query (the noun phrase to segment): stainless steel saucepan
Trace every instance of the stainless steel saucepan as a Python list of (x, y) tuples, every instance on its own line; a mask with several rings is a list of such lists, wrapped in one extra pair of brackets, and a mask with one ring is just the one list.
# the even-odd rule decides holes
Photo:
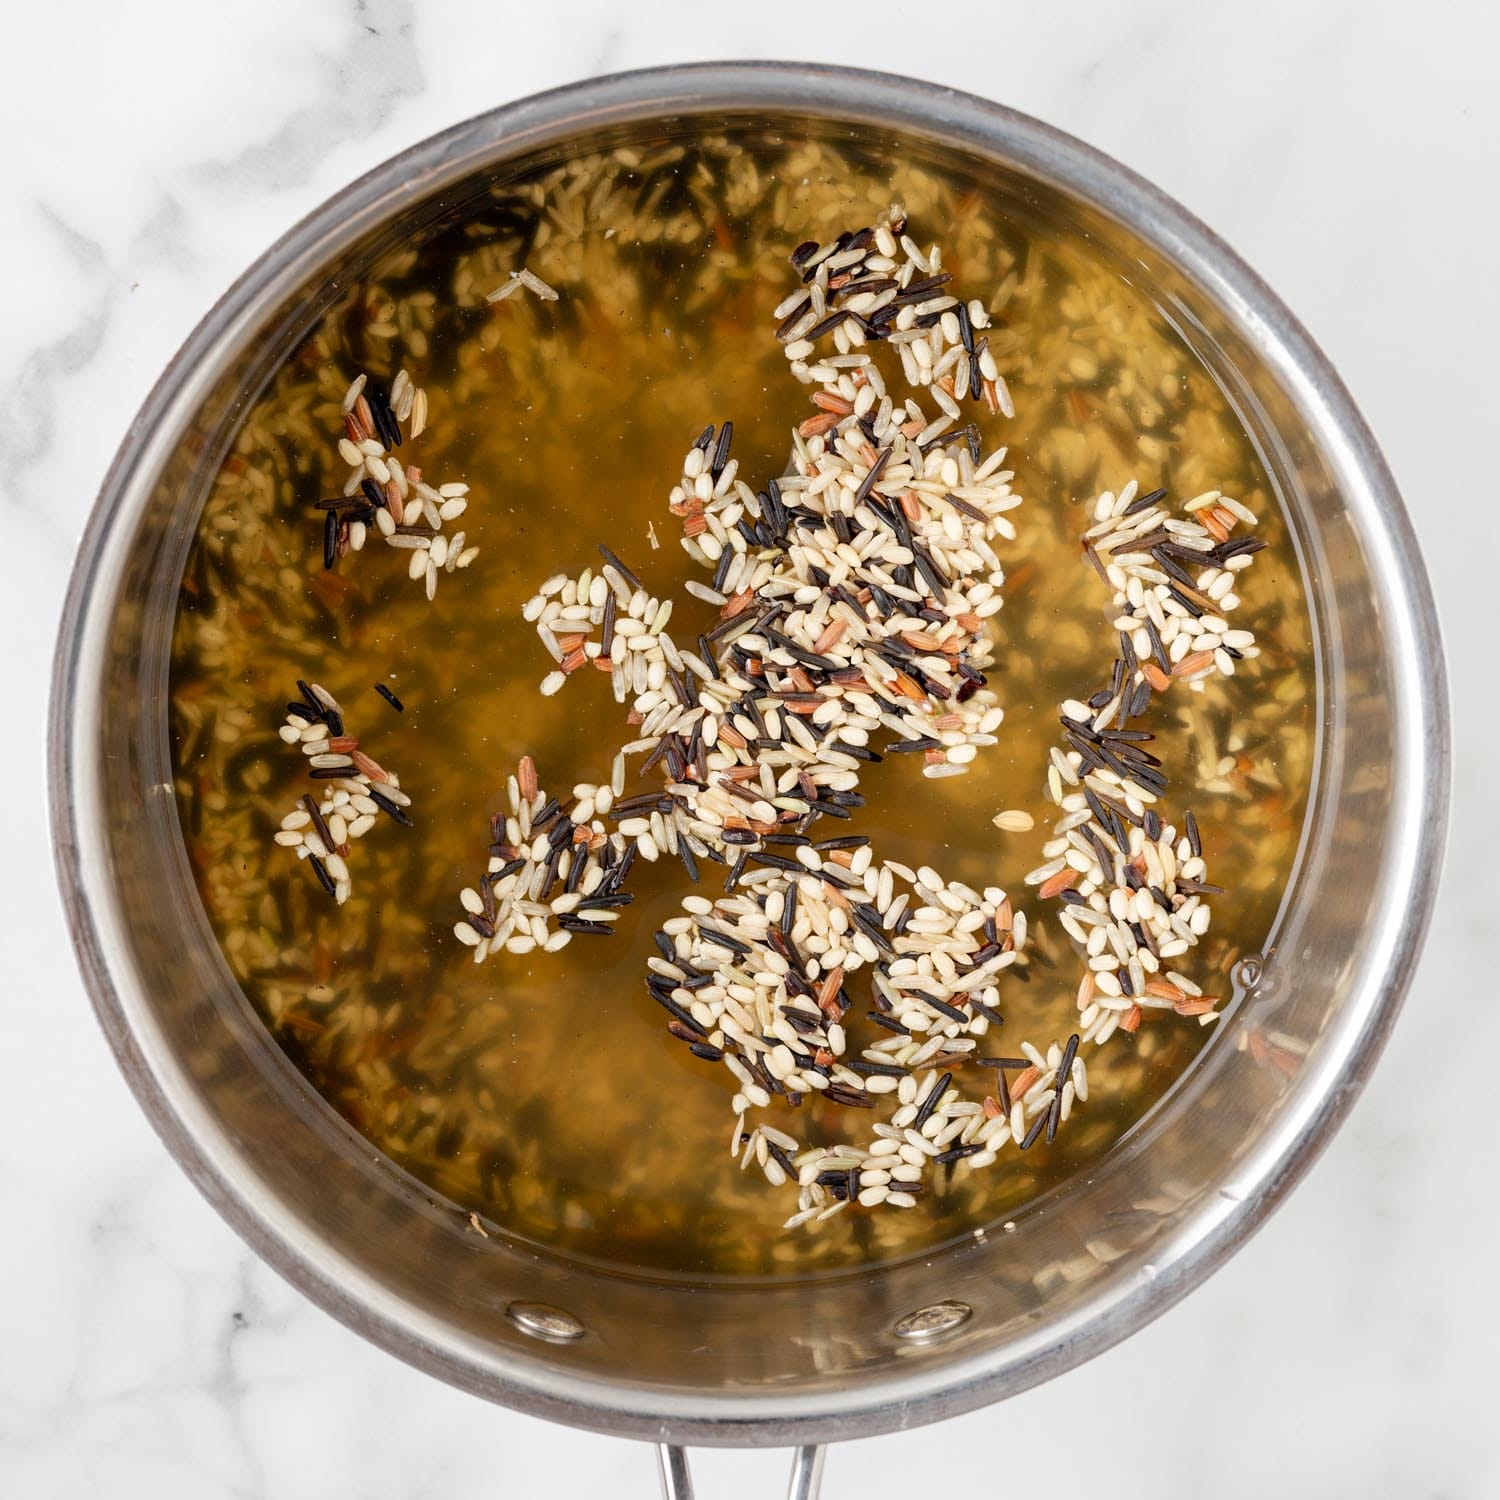
[[(70, 588), (57, 657), (50, 734), (51, 802), (60, 878), (86, 984), (124, 1072), (165, 1142), (204, 1193), (262, 1257), (327, 1310), (406, 1361), (478, 1394), (548, 1418), (662, 1444), (663, 1483), (674, 1496), (690, 1492), (682, 1444), (800, 1445), (793, 1493), (814, 1493), (823, 1443), (936, 1420), (1028, 1388), (1112, 1345), (1175, 1303), (1246, 1240), (1322, 1150), (1373, 1067), (1408, 984), (1434, 895), (1447, 810), (1448, 718), (1441, 650), (1429, 587), (1401, 501), (1373, 439), (1329, 363), (1282, 304), (1226, 246), (1174, 202), (1111, 160), (1041, 123), (971, 96), (903, 79), (801, 64), (673, 67), (587, 82), (510, 105), (445, 132), (378, 168), (301, 223), (257, 261), (192, 334), (129, 429), (90, 519)], [(229, 977), (200, 906), (177, 826), (166, 734), (167, 661), (177, 582), (208, 483), (236, 419), (361, 243), (421, 216), (467, 178), (589, 133), (640, 127), (688, 133), (724, 117), (875, 126), (983, 161), (1054, 201), (1139, 269), (1236, 405), (1280, 492), (1307, 565), (1320, 671), (1318, 775), (1273, 963), (1226, 1020), (1167, 1103), (1091, 1172), (1010, 1233), (842, 1279), (696, 1287), (615, 1275), (474, 1233), (336, 1118), (283, 1057)], [(1280, 1033), (1282, 1068), (1265, 1069), (1242, 1041), (1254, 1027)]]

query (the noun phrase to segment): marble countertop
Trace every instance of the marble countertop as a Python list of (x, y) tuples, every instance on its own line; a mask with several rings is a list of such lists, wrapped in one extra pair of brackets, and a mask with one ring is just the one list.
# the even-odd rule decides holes
[[(984, 5), (963, 37), (904, 6), (866, 0), (858, 25), (810, 28), (810, 9), (773, 0), (735, 8), (577, 0), (567, 8), (392, 0), (272, 0), (232, 7), (159, 0), (143, 6), (23, 6), (9, 15), (0, 129), (9, 146), (0, 184), (0, 515), (16, 532), (0, 615), (8, 661), (0, 920), (8, 976), (0, 1006), (10, 1127), (0, 1134), (0, 1494), (11, 1500), (228, 1500), (610, 1494), (624, 1500), (656, 1494), (651, 1454), (497, 1409), (410, 1370), (330, 1320), (259, 1263), (171, 1163), (121, 1081), (82, 994), (51, 877), (42, 782), (44, 709), (56, 621), (75, 544), (101, 475), (132, 414), (181, 338), (253, 255), (345, 181), (436, 129), (509, 98), (601, 71), (707, 56), (799, 56), (902, 70), (1000, 99), (1078, 134), (1152, 178), (1226, 236), (1287, 300), (1338, 364), (1386, 449), (1423, 539), (1444, 618), (1456, 697), (1456, 813), (1443, 894), (1422, 967), (1385, 1061), (1340, 1136), (1284, 1209), (1229, 1266), (1164, 1319), (1087, 1366), (1005, 1405), (924, 1430), (842, 1446), (830, 1456), (829, 1499), (929, 1492), (936, 1461), (946, 1490), (1022, 1493), (1059, 1481), (1121, 1500), (1263, 1495), (1478, 1498), (1500, 1493), (1500, 1458), (1492, 1432), (1500, 1218), (1485, 1107), (1500, 1030), (1487, 949), (1500, 899), (1494, 796), (1472, 802), (1500, 722), (1487, 690), (1497, 509), (1476, 457), (1494, 418), (1500, 105), (1492, 74), (1500, 24), (1487, 6), (1273, 3), (1235, 8), (1143, 0), (1108, 7)], [(699, 1492), (710, 1499), (780, 1493), (785, 1455), (699, 1454)]]

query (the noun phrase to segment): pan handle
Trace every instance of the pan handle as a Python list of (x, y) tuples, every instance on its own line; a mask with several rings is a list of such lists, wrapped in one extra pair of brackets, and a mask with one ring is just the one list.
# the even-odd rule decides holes
[[(821, 1445), (800, 1446), (795, 1451), (787, 1495), (789, 1500), (818, 1500), (826, 1449)], [(659, 1443), (657, 1450), (663, 1500), (693, 1500), (693, 1487), (685, 1448)]]

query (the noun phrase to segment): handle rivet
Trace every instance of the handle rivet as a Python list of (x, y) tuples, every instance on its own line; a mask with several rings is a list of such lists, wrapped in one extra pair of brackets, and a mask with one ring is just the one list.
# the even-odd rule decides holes
[(968, 1304), (951, 1299), (921, 1308), (903, 1317), (894, 1325), (893, 1332), (896, 1337), (913, 1342), (927, 1342), (951, 1333), (972, 1318), (973, 1310)]
[(1265, 960), (1260, 954), (1250, 954), (1241, 958), (1234, 967), (1231, 977), (1239, 986), (1248, 991), (1259, 985), (1264, 977)]
[(570, 1313), (547, 1304), (517, 1301), (510, 1304), (506, 1310), (507, 1316), (520, 1330), (534, 1337), (556, 1343), (565, 1343), (575, 1341), (583, 1337), (586, 1331), (583, 1324)]

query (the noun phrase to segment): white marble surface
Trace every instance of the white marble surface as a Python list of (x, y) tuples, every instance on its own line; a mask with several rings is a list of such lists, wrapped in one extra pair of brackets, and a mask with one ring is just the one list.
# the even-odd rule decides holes
[[(1486, 673), (1495, 587), (1484, 561), (1500, 541), (1481, 443), (1494, 431), (1500, 97), (1492, 78), (1500, 31), (1490, 6), (1281, 3), (1224, 7), (1141, 0), (1098, 8), (986, 2), (962, 40), (942, 10), (868, 1), (856, 13), (927, 33), (893, 43), (877, 23), (808, 31), (819, 8), (764, 0), (739, 8), (578, 0), (564, 6), (359, 0), (99, 4), (9, 7), (0, 127), (8, 146), (0, 186), (0, 515), (12, 537), (0, 614), (7, 659), (0, 837), (1, 1038), (7, 1123), (0, 1145), (0, 1494), (11, 1500), (422, 1497), (655, 1493), (649, 1454), (497, 1410), (410, 1371), (316, 1311), (252, 1258), (168, 1159), (119, 1079), (77, 981), (51, 880), (44, 811), (42, 721), (53, 632), (76, 537), (110, 454), (159, 369), (207, 306), (260, 248), (353, 175), (442, 126), (513, 96), (592, 73), (696, 56), (796, 56), (901, 69), (993, 96), (1072, 130), (1157, 180), (1227, 236), (1290, 302), (1340, 366), (1385, 446), (1429, 551), (1457, 684), (1457, 816), (1441, 907), (1417, 984), (1384, 1065), (1342, 1134), (1286, 1208), (1231, 1265), (1168, 1317), (1091, 1365), (1002, 1407), (931, 1429), (839, 1448), (829, 1466), (830, 1499), (932, 1492), (927, 1468), (939, 1453), (945, 1490), (1016, 1494), (1059, 1479), (1120, 1500), (1258, 1496), (1481, 1497), (1500, 1494), (1494, 1399), (1499, 1211), (1487, 1108), (1500, 1016), (1486, 954), (1500, 897), (1494, 796), (1482, 791), (1483, 744), (1500, 730)], [(782, 1456), (708, 1454), (698, 1460), (704, 1497), (778, 1493)], [(1446, 1105), (1423, 1093), (1435, 1067)]]

